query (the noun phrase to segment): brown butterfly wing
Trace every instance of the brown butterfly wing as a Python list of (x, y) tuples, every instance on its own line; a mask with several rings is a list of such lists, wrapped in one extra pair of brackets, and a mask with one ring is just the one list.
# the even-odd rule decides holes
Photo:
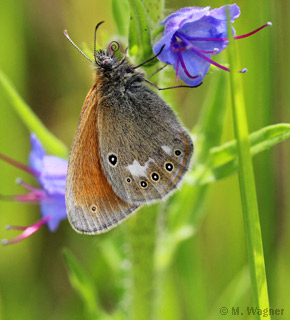
[[(126, 202), (138, 204), (145, 202), (149, 203), (162, 198), (177, 188), (184, 175), (188, 170), (193, 151), (193, 144), (189, 135), (168, 105), (155, 93), (144, 85), (130, 91), (129, 89), (124, 93), (116, 91), (108, 100), (105, 96), (98, 110), (98, 125), (101, 129), (99, 139), (102, 166), (107, 178), (117, 195)], [(110, 155), (118, 159), (116, 164), (110, 162)]]
[(122, 220), (128, 217), (128, 215), (137, 209), (138, 205), (129, 204), (122, 200), (117, 196), (108, 182), (103, 172), (100, 161), (100, 153), (99, 151), (97, 119), (98, 100), (96, 90), (96, 86), (94, 86), (87, 95), (81, 114), (80, 120), (70, 153), (66, 185), (66, 206), (69, 220), (73, 228), (77, 231), (83, 233), (92, 234), (105, 232), (115, 226)]

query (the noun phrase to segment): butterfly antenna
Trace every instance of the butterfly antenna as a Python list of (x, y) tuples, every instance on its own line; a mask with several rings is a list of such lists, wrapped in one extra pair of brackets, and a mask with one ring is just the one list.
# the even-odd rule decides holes
[(71, 39), (68, 34), (67, 30), (64, 30), (64, 34), (65, 36), (76, 49), (88, 60), (92, 63), (95, 63), (85, 54), (84, 53)]
[(96, 41), (97, 31), (100, 25), (104, 23), (106, 21), (102, 21), (98, 23), (95, 28), (94, 41), (94, 56), (96, 61), (96, 56), (97, 52), (96, 47)]
[(160, 50), (156, 55), (142, 63), (136, 66), (135, 66), (132, 68), (133, 70), (138, 68), (144, 65), (158, 57), (162, 52), (165, 46), (165, 43), (161, 48)]
[(113, 67), (113, 69), (116, 69), (117, 68), (124, 63), (127, 57), (128, 46), (125, 50), (124, 56), (123, 57), (118, 64)]
[(120, 46), (120, 45), (117, 41), (114, 41), (110, 42), (110, 43), (108, 47), (108, 50), (112, 52), (113, 54), (112, 53), (113, 57), (118, 50), (119, 52)]

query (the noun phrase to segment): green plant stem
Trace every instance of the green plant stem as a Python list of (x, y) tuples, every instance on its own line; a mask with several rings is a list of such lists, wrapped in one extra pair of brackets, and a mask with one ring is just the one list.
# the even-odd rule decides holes
[(128, 233), (129, 252), (131, 263), (131, 281), (129, 301), (129, 319), (136, 320), (149, 320), (153, 319), (154, 300), (153, 296), (155, 291), (154, 286), (155, 274), (154, 265), (156, 238), (156, 231), (157, 211), (158, 205), (148, 207), (144, 207), (137, 212), (132, 218), (127, 221)]
[(66, 146), (59, 140), (49, 131), (26, 103), (22, 99), (4, 73), (0, 69), (0, 83), (4, 89), (6, 94), (10, 101), (12, 106), (26, 126), (30, 131), (35, 133), (43, 144), (46, 151), (52, 154), (65, 158), (68, 156), (68, 152)]
[[(128, 314), (130, 319), (135, 320), (150, 320), (154, 318), (155, 311), (156, 273), (155, 265), (156, 243), (158, 241), (157, 232), (157, 219), (159, 207), (157, 204), (149, 207), (145, 206), (136, 213), (135, 216), (128, 220), (127, 224), (128, 228), (128, 234), (129, 254), (131, 262), (131, 287), (129, 291), (129, 309)], [(129, 43), (132, 49), (139, 45), (139, 51), (143, 52), (143, 62), (146, 60), (146, 55), (152, 56), (151, 40), (148, 23), (150, 20), (151, 29), (157, 18), (162, 17), (164, 1), (156, 0), (147, 1), (133, 0), (129, 0), (130, 9), (132, 20), (130, 20)], [(155, 68), (151, 67), (147, 68), (148, 75), (156, 70), (156, 65)], [(139, 31), (142, 41), (136, 35), (136, 31)]]
[[(246, 113), (242, 85), (242, 75), (238, 73), (238, 62), (237, 51), (235, 48), (235, 42), (231, 39), (228, 49), (230, 66), (231, 66), (230, 79), (232, 107), (235, 136), (237, 140), (238, 157), (239, 165), (239, 180), (245, 231), (249, 260), (253, 300), (254, 307), (265, 309), (269, 307), (268, 292), (267, 287), (265, 267), (261, 232), (256, 192), (255, 181), (251, 156)], [(262, 316), (256, 315), (256, 319), (262, 319)], [(230, 27), (229, 34), (231, 34)]]

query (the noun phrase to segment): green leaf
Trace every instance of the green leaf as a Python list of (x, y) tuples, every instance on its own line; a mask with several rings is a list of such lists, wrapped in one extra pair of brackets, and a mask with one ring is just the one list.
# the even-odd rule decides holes
[(66, 146), (49, 131), (31, 109), (23, 100), (17, 92), (9, 80), (4, 73), (0, 69), (0, 83), (4, 89), (4, 91), (10, 101), (12, 106), (26, 126), (30, 132), (34, 132), (43, 144), (46, 151), (49, 153), (65, 158), (68, 156), (68, 151)]
[(135, 57), (137, 63), (141, 63), (147, 60), (152, 57), (151, 35), (149, 23), (147, 17), (146, 11), (141, 1), (139, 0), (128, 0), (130, 11), (129, 39), (129, 50), (130, 56)]
[(106, 318), (107, 315), (101, 311), (97, 299), (96, 291), (94, 285), (94, 281), (83, 268), (72, 253), (68, 249), (64, 249), (63, 254), (68, 271), (69, 280), (72, 286), (79, 295), (83, 302), (91, 318), (93, 319), (98, 317), (98, 319), (102, 317)]
[(151, 29), (155, 29), (155, 26), (159, 24), (163, 19), (163, 14), (164, 10), (165, 0), (142, 0), (143, 5), (146, 10), (147, 14), (151, 27)]
[(121, 36), (127, 37), (128, 33), (128, 28), (129, 12), (129, 8), (128, 1), (126, 0), (112, 0), (112, 11), (113, 15), (118, 31)]
[[(237, 153), (237, 148), (236, 141), (233, 140), (218, 147), (212, 147), (208, 155), (207, 161), (204, 165), (200, 164), (188, 175), (187, 180), (191, 185), (202, 185), (220, 180), (236, 172), (238, 168)], [(252, 156), (253, 156), (272, 147), (290, 137), (290, 124), (278, 124), (265, 127), (249, 135), (250, 145), (250, 151)]]

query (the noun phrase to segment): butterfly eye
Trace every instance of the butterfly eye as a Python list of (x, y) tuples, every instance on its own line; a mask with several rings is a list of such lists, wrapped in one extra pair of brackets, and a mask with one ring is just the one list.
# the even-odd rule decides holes
[(110, 154), (108, 157), (108, 159), (110, 163), (112, 166), (116, 166), (117, 162), (117, 156), (113, 154)]
[(172, 171), (174, 167), (172, 163), (168, 162), (166, 163), (165, 164), (165, 169), (170, 172)]
[(160, 180), (158, 179), (160, 178), (158, 173), (154, 172), (151, 174), (151, 176), (152, 180), (156, 182), (156, 181)]
[(141, 83), (137, 81), (134, 81), (134, 82), (130, 84), (130, 89), (136, 89), (140, 88)]
[(177, 149), (176, 151), (175, 149), (175, 155), (179, 157), (181, 155), (181, 151)]
[(145, 189), (148, 187), (148, 183), (147, 182), (143, 180), (143, 181), (140, 182), (141, 187)]

